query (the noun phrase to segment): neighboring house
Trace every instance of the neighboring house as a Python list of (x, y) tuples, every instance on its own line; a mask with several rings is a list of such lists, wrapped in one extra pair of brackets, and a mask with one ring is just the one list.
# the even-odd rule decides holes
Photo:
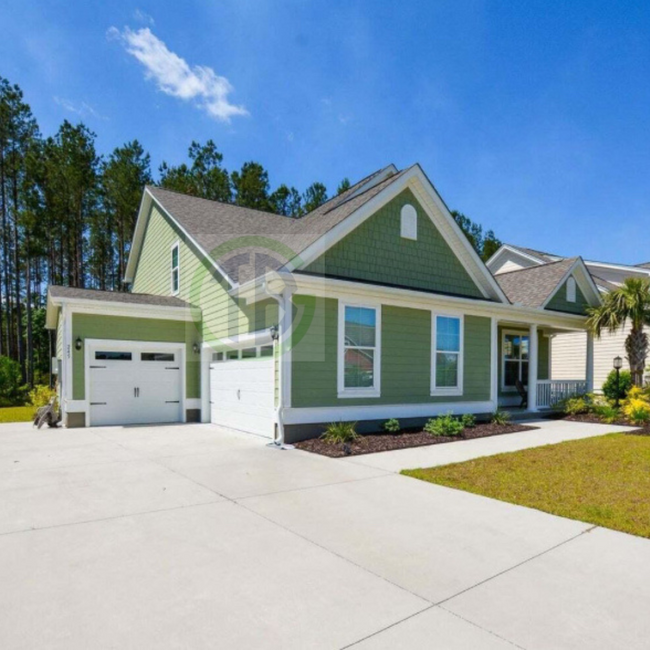
[(326, 422), (355, 421), (365, 431), (390, 418), (413, 423), (443, 412), (488, 414), (501, 405), (517, 404), (516, 380), (528, 385), (530, 410), (548, 407), (555, 398), (590, 387), (590, 359), (585, 359), (586, 375), (581, 381), (552, 383), (550, 337), (560, 333), (585, 332), (585, 306), (599, 304), (601, 296), (583, 262), (578, 258), (511, 283), (505, 275), (496, 280), (471, 246), (419, 165), (400, 171), (391, 165), (369, 176), (298, 220), (149, 187), (145, 189), (126, 273), (132, 292), (123, 294), (52, 286), (48, 294), (47, 327), (57, 330), (57, 365), (64, 423), (73, 426), (179, 421), (212, 422), (287, 442), (319, 434)]
[[(568, 263), (567, 259), (560, 256), (510, 244), (503, 244), (487, 262), (487, 266), (500, 283), (507, 282), (514, 284), (532, 274), (542, 272), (546, 267), (550, 273), (555, 265)], [(551, 337), (552, 380), (573, 380), (584, 379), (587, 351), (587, 336), (583, 333), (564, 334)], [(624, 345), (631, 328), (629, 324), (614, 334), (605, 332), (594, 343), (594, 387), (599, 391), (613, 367), (613, 360), (617, 355), (623, 358), (627, 368), (629, 368)], [(632, 277), (643, 278), (650, 278), (650, 263), (645, 263), (634, 266), (591, 261), (584, 262), (600, 292), (604, 294), (622, 285), (626, 278)]]

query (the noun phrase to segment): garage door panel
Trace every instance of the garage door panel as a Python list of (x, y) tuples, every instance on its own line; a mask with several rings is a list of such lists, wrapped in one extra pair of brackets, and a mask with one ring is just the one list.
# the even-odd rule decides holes
[(212, 364), (210, 368), (210, 387), (211, 421), (218, 424), (268, 437), (273, 437), (275, 416), (274, 395), (274, 362), (272, 358), (263, 358), (240, 360), (231, 360)]
[[(90, 415), (90, 424), (94, 426), (177, 422), (182, 420), (182, 373), (180, 364), (182, 360), (182, 352), (180, 347), (166, 353), (165, 357), (171, 357), (172, 361), (156, 360), (142, 360), (152, 358), (151, 349), (135, 344), (129, 347), (115, 343), (115, 348), (129, 353), (122, 355), (122, 360), (96, 360), (95, 352), (91, 350), (91, 362), (88, 368), (90, 387), (89, 403)], [(110, 342), (104, 342), (101, 349), (108, 352), (112, 350)]]

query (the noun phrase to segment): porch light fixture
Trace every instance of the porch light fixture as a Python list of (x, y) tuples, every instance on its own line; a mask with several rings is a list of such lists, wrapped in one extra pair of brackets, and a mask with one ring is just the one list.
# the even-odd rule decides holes
[(279, 335), (279, 331), (278, 326), (274, 325), (269, 328), (269, 332), (271, 337), (273, 341), (277, 340)]
[(83, 343), (81, 338), (79, 337), (77, 337), (75, 341), (75, 350), (79, 351), (82, 349), (82, 345)]
[(192, 347), (194, 354), (198, 354), (200, 350), (198, 343), (194, 343)]
[(616, 408), (619, 408), (620, 390), (620, 371), (624, 362), (620, 356), (616, 356), (613, 360), (613, 366), (616, 371)]

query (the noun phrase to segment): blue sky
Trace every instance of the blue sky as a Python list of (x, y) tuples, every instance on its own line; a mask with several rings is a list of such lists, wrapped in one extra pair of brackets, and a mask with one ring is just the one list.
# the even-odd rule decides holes
[(184, 161), (189, 141), (215, 139), (230, 170), (253, 158), (268, 167), (273, 187), (283, 181), (301, 188), (318, 179), (332, 191), (345, 175), (353, 181), (393, 161), (399, 168), (419, 161), (448, 204), (495, 231), (505, 241), (562, 254), (629, 264), (650, 260), (650, 4), (637, 1), (459, 1), (220, 0), (95, 3), (81, 0), (5, 1), (1, 6), (0, 74), (21, 85), (45, 135), (53, 133), (63, 119), (82, 120), (97, 133), (101, 153), (136, 137), (152, 155), (153, 164)]

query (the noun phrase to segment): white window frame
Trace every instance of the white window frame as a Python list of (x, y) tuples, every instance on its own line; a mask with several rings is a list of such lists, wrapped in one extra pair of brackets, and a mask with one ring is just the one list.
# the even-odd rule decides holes
[[(523, 337), (527, 337), (529, 341), (529, 358), (526, 362), (530, 363), (530, 332), (522, 330), (504, 329), (501, 335), (501, 376), (500, 385), (502, 392), (516, 392), (516, 386), (507, 386), (505, 383), (505, 366), (506, 362), (505, 353), (505, 344), (506, 334)], [(518, 362), (520, 369), (520, 374), (521, 372), (522, 361), (521, 356)], [(523, 373), (520, 379), (524, 385)], [(550, 363), (550, 350), (549, 352), (549, 365)]]
[[(175, 241), (170, 248), (170, 263), (173, 264), (173, 253), (174, 249), (177, 249), (177, 267), (172, 266), (170, 274), (170, 285), (171, 295), (177, 295), (180, 290), (180, 241)], [(178, 287), (175, 291), (174, 287), (174, 270), (177, 274), (177, 279)]]
[(416, 208), (412, 204), (408, 204), (403, 205), (400, 212), (400, 231), (402, 239), (417, 240), (418, 220), (418, 216)]
[[(431, 396), (462, 396), (464, 383), (463, 371), (464, 367), (464, 315), (459, 313), (449, 312), (432, 311), (431, 314), (431, 392)], [(460, 321), (458, 363), (457, 385), (454, 387), (436, 387), (436, 380), (437, 350), (437, 317), (453, 318)]]
[[(338, 324), (337, 363), (337, 392), (339, 398), (378, 398), (381, 394), (381, 304), (365, 303), (356, 303), (339, 301)], [(375, 311), (375, 342), (373, 364), (373, 386), (366, 388), (345, 388), (345, 368), (344, 364), (345, 354), (345, 311), (346, 307), (370, 309)]]
[(576, 286), (576, 282), (575, 277), (571, 276), (567, 279), (566, 286), (566, 298), (567, 302), (574, 303), (576, 302), (576, 293), (577, 295)]

